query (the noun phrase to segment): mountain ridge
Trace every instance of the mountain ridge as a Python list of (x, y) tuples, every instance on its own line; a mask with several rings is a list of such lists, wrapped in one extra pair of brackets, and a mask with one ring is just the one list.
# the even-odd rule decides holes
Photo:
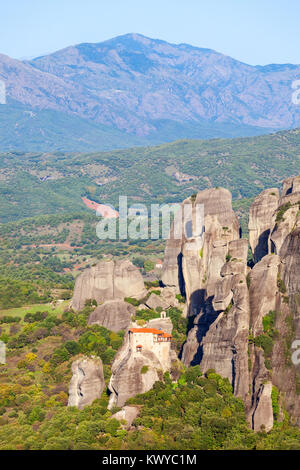
[[(128, 34), (97, 43), (81, 43), (31, 60), (19, 61), (0, 54), (0, 80), (5, 81), (8, 100), (13, 100), (31, 110), (51, 110), (70, 116), (74, 116), (124, 132), (124, 147), (129, 145), (126, 140), (126, 135), (138, 137), (143, 145), (160, 143), (181, 138), (229, 137), (261, 134), (300, 126), (300, 108), (292, 102), (292, 83), (300, 76), (300, 65), (290, 64), (271, 64), (264, 66), (252, 66), (210, 49), (187, 45), (183, 43), (178, 45), (136, 34)], [(161, 122), (168, 122), (169, 134), (166, 138)], [(24, 136), (25, 148), (30, 149), (30, 138)], [(100, 137), (94, 149), (103, 150)], [(68, 138), (68, 129), (63, 127), (55, 133), (63, 132)], [(67, 145), (64, 150), (76, 150), (75, 146)], [(50, 149), (55, 149), (55, 138)], [(112, 138), (111, 149), (116, 148)], [(195, 129), (189, 132), (189, 125)], [(41, 127), (47, 134), (47, 127)]]

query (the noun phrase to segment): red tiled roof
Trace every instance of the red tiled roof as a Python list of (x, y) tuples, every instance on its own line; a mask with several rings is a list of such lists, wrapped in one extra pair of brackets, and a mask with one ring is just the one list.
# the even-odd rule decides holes
[(128, 330), (133, 333), (150, 333), (154, 334), (161, 335), (166, 338), (169, 337), (171, 337), (171, 334), (169, 334), (161, 330), (160, 330), (153, 328), (132, 328)]

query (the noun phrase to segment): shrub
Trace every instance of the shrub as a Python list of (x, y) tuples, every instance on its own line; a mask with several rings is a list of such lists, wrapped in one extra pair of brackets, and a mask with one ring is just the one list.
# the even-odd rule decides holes
[(146, 272), (149, 272), (153, 270), (155, 266), (154, 262), (150, 261), (151, 260), (146, 260), (144, 264), (144, 268)]
[(180, 303), (185, 303), (185, 297), (180, 294), (178, 294), (177, 293), (176, 298), (179, 302)]
[(79, 344), (75, 341), (71, 340), (73, 341), (66, 341), (68, 342), (64, 343), (64, 346), (69, 353), (69, 354), (73, 356), (79, 353), (80, 352), (80, 348)]
[(278, 279), (277, 282), (277, 286), (280, 292), (280, 293), (285, 294), (287, 290), (284, 282), (282, 279)]
[(274, 419), (277, 420), (279, 416), (280, 411), (279, 400), (279, 392), (276, 386), (273, 385), (272, 388), (271, 398), (272, 400), (272, 404)]
[(291, 205), (291, 202), (288, 202), (280, 207), (277, 213), (275, 221), (277, 223), (279, 223), (284, 220), (284, 215), (287, 210), (290, 209)]
[(126, 300), (124, 301), (136, 307), (139, 306), (140, 302), (137, 299), (129, 297), (127, 297), (123, 300)]

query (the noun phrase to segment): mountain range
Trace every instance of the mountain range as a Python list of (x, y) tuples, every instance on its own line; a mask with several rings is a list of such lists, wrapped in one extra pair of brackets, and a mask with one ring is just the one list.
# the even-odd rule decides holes
[(53, 150), (76, 151), (104, 150), (133, 146), (156, 144), (183, 138), (204, 138), (250, 136), (300, 126), (300, 107), (292, 103), (292, 82), (300, 77), (300, 65), (286, 64), (281, 65), (253, 66), (243, 63), (210, 49), (197, 48), (186, 44), (176, 45), (137, 34), (128, 34), (104, 42), (93, 44), (83, 43), (28, 61), (21, 61), (0, 54), (0, 79), (5, 83), (7, 92), (7, 105), (0, 105), (0, 150), (46, 151)]

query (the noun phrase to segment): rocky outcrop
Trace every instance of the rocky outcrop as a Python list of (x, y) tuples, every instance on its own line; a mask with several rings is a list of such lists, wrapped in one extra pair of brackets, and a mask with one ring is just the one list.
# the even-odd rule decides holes
[[(230, 380), (236, 394), (245, 398), (248, 392), (248, 333), (250, 312), (246, 277), (247, 265), (248, 241), (240, 238), (240, 226), (237, 218), (232, 209), (232, 201), (230, 192), (224, 188), (206, 190), (198, 193), (193, 204), (191, 223), (194, 228), (196, 224), (194, 218), (197, 214), (197, 205), (203, 205), (203, 227), (189, 236), (183, 231), (180, 254), (177, 266), (177, 277), (183, 279), (184, 291), (187, 299), (189, 316), (195, 316), (194, 326), (189, 333), (186, 343), (183, 348), (182, 360), (186, 366), (193, 365), (201, 363), (203, 372), (212, 368)], [(172, 244), (172, 239), (167, 244), (164, 266), (168, 267), (169, 248)], [(182, 205), (191, 204), (191, 200), (186, 200)], [(174, 265), (172, 260), (172, 275), (174, 279)]]
[[(300, 222), (297, 216), (299, 209), (298, 204), (292, 204), (288, 201), (285, 205), (281, 206), (277, 209), (275, 221), (272, 228), (270, 239), (270, 251), (279, 254), (284, 242), (289, 234), (295, 229), (300, 226)], [(300, 200), (300, 193), (299, 195), (299, 202)], [(292, 207), (289, 207), (290, 203)], [(281, 211), (283, 215), (280, 215)]]
[[(130, 333), (126, 333), (123, 344), (121, 348), (118, 352), (112, 365), (112, 375), (109, 384), (110, 395), (109, 408), (116, 406), (123, 406), (129, 398), (139, 394), (144, 393), (151, 389), (156, 381), (161, 380), (164, 372), (170, 369), (173, 357), (171, 349), (165, 344), (156, 344), (155, 347), (151, 347), (151, 342), (145, 338), (140, 340), (143, 344), (141, 349), (137, 350), (134, 342)], [(159, 325), (163, 331), (170, 330), (172, 324), (169, 319), (157, 319), (160, 321)], [(155, 328), (154, 322), (148, 322), (147, 328)], [(159, 354), (158, 348), (164, 348), (163, 354)]]
[[(280, 253), (281, 263), (279, 275), (281, 291), (280, 300), (277, 309), (276, 327), (278, 331), (278, 338), (274, 345), (272, 357), (272, 380), (284, 396), (284, 404), (286, 409), (291, 416), (294, 422), (300, 426), (300, 401), (299, 396), (300, 368), (291, 361), (292, 353), (292, 345), (293, 341), (300, 338), (300, 227), (293, 230), (286, 238), (281, 248)], [(300, 214), (298, 213), (296, 227), (299, 223)]]
[(134, 406), (124, 406), (121, 410), (111, 416), (111, 418), (114, 418), (122, 422), (121, 427), (124, 429), (129, 430), (131, 427), (134, 420), (138, 417), (140, 410), (138, 407)]
[(85, 271), (76, 279), (73, 297), (71, 302), (72, 308), (76, 311), (80, 311), (84, 306), (87, 299), (95, 299), (99, 305), (107, 300), (122, 299), (129, 297), (142, 298), (146, 293), (142, 276), (138, 268), (133, 265), (129, 260), (110, 260), (108, 261), (100, 261), (97, 265), (90, 268)]
[(279, 268), (281, 262), (280, 257), (274, 254), (270, 254), (265, 256), (262, 260), (255, 265), (249, 275), (249, 281), (250, 307), (251, 315), (250, 324), (253, 336), (258, 336), (263, 333), (263, 319), (270, 311), (274, 311), (278, 302), (278, 289), (277, 284)]
[(105, 386), (102, 362), (100, 358), (92, 358), (84, 357), (73, 362), (72, 367), (73, 376), (72, 377), (69, 388), (69, 395), (68, 406), (75, 406), (81, 409), (85, 406), (91, 404), (96, 399), (100, 398)]
[(146, 306), (147, 307), (153, 310), (155, 310), (158, 308), (166, 309), (170, 306), (169, 303), (164, 300), (161, 295), (158, 295), (154, 293), (151, 293), (149, 297), (145, 302)]
[[(190, 199), (185, 200), (182, 205), (182, 213), (184, 214), (186, 204), (192, 206), (190, 218), (184, 218), (181, 240), (173, 239), (176, 232), (176, 226), (172, 226), (169, 239), (166, 246), (162, 275), (162, 282), (168, 286), (176, 286), (177, 292), (186, 295), (188, 306), (188, 316), (197, 315), (204, 300), (212, 295), (215, 283), (220, 277), (220, 271), (225, 262), (229, 243), (240, 237), (240, 225), (236, 216), (232, 209), (232, 197), (230, 192), (223, 188), (205, 190), (198, 193), (194, 201)], [(203, 206), (203, 220), (199, 224), (200, 210)], [(191, 226), (192, 230), (187, 228)]]
[(272, 224), (272, 218), (278, 206), (279, 192), (277, 188), (272, 188), (264, 191), (258, 196), (255, 199), (250, 209), (249, 218), (249, 241), (255, 263), (261, 260), (268, 252), (268, 242), (270, 234), (270, 228)]
[[(195, 238), (182, 237), (180, 252), (177, 251), (177, 278), (181, 278), (188, 305), (188, 314), (195, 317), (182, 352), (182, 360), (186, 366), (200, 364), (203, 372), (212, 369), (230, 380), (235, 394), (243, 398), (250, 425), (255, 430), (271, 430), (274, 421), (272, 399), (272, 387), (277, 386), (281, 404), (290, 414), (295, 423), (300, 424), (300, 401), (297, 394), (300, 372), (291, 361), (291, 342), (300, 337), (300, 188), (299, 177), (284, 180), (281, 196), (277, 189), (266, 190), (256, 198), (250, 210), (249, 235), (255, 263), (251, 270), (247, 265), (248, 241), (240, 238), (238, 226), (225, 190), (210, 190), (215, 205), (212, 209), (209, 194), (198, 193), (195, 201), (204, 201), (205, 209), (203, 243), (199, 253)], [(166, 249), (165, 272), (166, 278), (171, 277), (168, 266), (172, 265), (172, 277), (176, 279), (174, 255), (171, 264), (168, 259), (173, 241), (169, 241)], [(214, 199), (217, 195), (223, 199), (220, 204)]]
[[(158, 373), (163, 369), (159, 361), (151, 351), (144, 351), (136, 357), (134, 353), (128, 354), (121, 363), (116, 362), (116, 363), (112, 369), (112, 376), (109, 384), (109, 388), (111, 392), (109, 407), (116, 406), (123, 406), (130, 397), (143, 393), (151, 389), (154, 383), (160, 379)], [(147, 372), (143, 373), (142, 372), (143, 367), (147, 368)]]
[[(194, 327), (188, 336), (187, 342), (184, 346), (182, 358), (185, 365), (201, 363), (203, 373), (212, 368), (221, 375), (228, 378), (232, 384), (234, 393), (246, 399), (248, 392), (248, 339), (250, 311), (249, 304), (249, 297), (245, 272), (246, 260), (246, 252), (239, 260), (226, 263), (221, 269), (222, 277), (216, 283), (213, 298), (206, 301), (203, 306), (203, 313), (196, 317)], [(245, 245), (244, 240), (240, 240), (241, 246)], [(234, 244), (236, 250), (238, 244)], [(244, 251), (240, 248), (240, 254)]]
[(135, 308), (130, 304), (122, 300), (111, 300), (105, 302), (94, 310), (89, 317), (88, 322), (89, 325), (97, 324), (102, 326), (112, 331), (116, 332), (127, 329), (131, 321), (131, 320), (135, 318), (136, 312)]
[[(291, 344), (293, 340), (299, 337), (300, 330), (299, 313), (297, 302), (300, 290), (300, 247), (299, 232), (300, 228), (299, 205), (300, 198), (299, 185), (300, 178), (289, 178), (283, 182), (283, 189), (272, 217), (269, 223), (268, 254), (262, 258), (260, 262), (256, 264), (249, 275), (250, 283), (250, 303), (251, 309), (250, 332), (254, 338), (271, 336), (263, 327), (263, 319), (267, 314), (271, 314), (275, 323), (272, 328), (278, 333), (271, 333), (272, 350), (268, 352), (268, 359), (262, 348), (256, 345), (250, 347), (250, 359), (252, 366), (250, 373), (252, 389), (252, 406), (249, 411), (249, 417), (252, 422), (253, 428), (257, 430), (263, 425), (270, 428), (273, 418), (273, 412), (271, 408), (270, 388), (274, 385), (278, 388), (284, 408), (289, 412), (295, 422), (300, 423), (300, 401), (297, 395), (296, 385), (297, 379), (297, 369), (291, 362), (292, 351)], [(268, 388), (264, 385), (269, 382)]]
[(288, 235), (280, 251), (280, 256), (282, 260), (282, 278), (288, 294), (291, 308), (295, 322), (296, 334), (299, 339), (300, 337), (300, 225), (300, 215), (298, 212), (297, 221), (294, 230)]
[(272, 396), (271, 398), (272, 390), (272, 384), (273, 383), (269, 382), (264, 384), (262, 383), (260, 386), (257, 394), (252, 417), (252, 428), (256, 431), (260, 431), (264, 430), (266, 433), (272, 429), (274, 423), (272, 401)]
[(281, 199), (292, 194), (300, 193), (300, 174), (299, 176), (287, 178), (283, 181), (282, 188)]
[(161, 308), (164, 310), (168, 309), (170, 307), (178, 306), (179, 303), (176, 297), (176, 292), (174, 288), (168, 287), (164, 288), (160, 290), (160, 295), (154, 294), (156, 293), (151, 293), (149, 297), (145, 302), (146, 306), (151, 309), (156, 310), (157, 308)]
[(182, 239), (174, 239), (171, 232), (170, 238), (168, 240), (166, 246), (164, 259), (163, 261), (162, 274), (161, 278), (164, 285), (176, 288), (177, 293), (180, 293), (181, 288), (181, 273), (178, 267), (181, 262), (181, 255)]

